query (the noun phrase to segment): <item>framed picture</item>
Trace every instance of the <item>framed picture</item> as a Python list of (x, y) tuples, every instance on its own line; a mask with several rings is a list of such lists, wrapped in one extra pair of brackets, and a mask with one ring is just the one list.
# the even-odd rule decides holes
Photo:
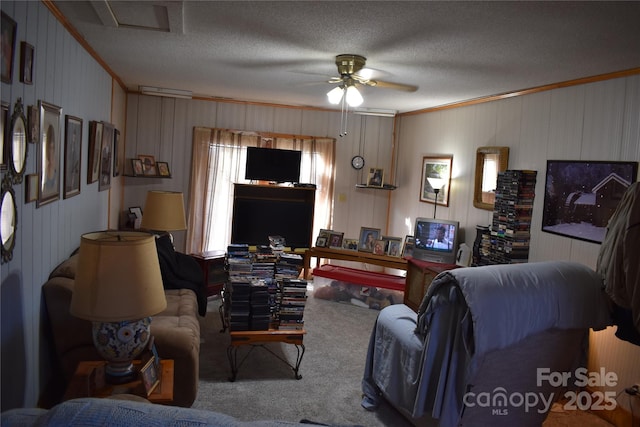
[(38, 163), (39, 187), (37, 203), (37, 207), (41, 206), (59, 199), (60, 193), (60, 177), (61, 127), (61, 120), (62, 108), (43, 101), (39, 101), (40, 115), (40, 151), (38, 157)]
[(160, 380), (159, 377), (158, 370), (155, 363), (155, 357), (152, 357), (147, 360), (140, 370), (141, 379), (147, 396), (149, 396), (156, 388), (159, 384)]
[(102, 143), (103, 123), (96, 121), (90, 121), (89, 124), (88, 164), (87, 177), (87, 185), (97, 181), (98, 181), (100, 168), (100, 151)]
[(22, 40), (20, 47), (21, 54), (20, 59), (20, 72), (19, 76), (20, 82), (30, 85), (33, 84), (33, 71), (34, 51), (34, 47), (28, 43)]
[(82, 136), (82, 132), (83, 120), (77, 117), (65, 115), (65, 138), (64, 171), (64, 190), (63, 195), (64, 199), (80, 194), (80, 183)]
[(131, 159), (132, 168), (132, 172), (133, 176), (140, 176), (144, 175), (142, 161), (139, 159)]
[(143, 167), (143, 174), (149, 176), (154, 176), (158, 175), (156, 167), (155, 160), (154, 156), (150, 155), (139, 155), (138, 158), (142, 161)]
[(40, 123), (39, 110), (37, 107), (30, 105), (27, 110), (28, 134), (28, 141), (31, 143), (39, 143)]
[(113, 164), (113, 177), (116, 177), (120, 175), (121, 171), (122, 164), (121, 160), (121, 152), (123, 148), (120, 143), (120, 133), (118, 129), (114, 129), (114, 134), (113, 151), (114, 155)]
[(592, 161), (547, 160), (547, 165), (542, 224), (542, 231), (601, 244), (604, 239), (608, 222), (627, 188), (636, 181), (638, 172), (638, 162)]
[(110, 188), (113, 163), (113, 155), (114, 133), (115, 130), (113, 125), (109, 123), (103, 122), (102, 137), (100, 152), (99, 167), (99, 184), (98, 191), (103, 191)]
[[(420, 194), (420, 201), (445, 206), (449, 206), (449, 199), (452, 163), (453, 155), (444, 155), (435, 157), (427, 156), (423, 156), (422, 167), (422, 174)], [(437, 192), (437, 198), (434, 186), (440, 186)]]
[(9, 117), (8, 113), (9, 109), (9, 104), (5, 102), (1, 102), (0, 127), (0, 171), (7, 169), (7, 155), (5, 152), (5, 136), (7, 128), (9, 121)]
[(384, 170), (379, 168), (370, 168), (369, 171), (367, 183), (367, 186), (380, 187), (384, 186)]
[(3, 11), (1, 13), (1, 27), (2, 55), (0, 77), (2, 82), (12, 84), (13, 68), (13, 62), (15, 49), (15, 45), (17, 25), (16, 22)]
[(397, 257), (401, 257), (402, 243), (402, 238), (398, 237), (387, 237), (383, 239), (386, 240), (386, 254), (390, 256)]
[(167, 162), (158, 162), (156, 163), (157, 167), (158, 175), (165, 177), (170, 177), (171, 175), (169, 168), (169, 166)]
[(379, 240), (381, 230), (377, 228), (361, 227), (359, 239), (358, 244), (358, 250), (364, 252), (373, 252), (376, 240)]
[(348, 250), (357, 250), (358, 248), (358, 241), (357, 239), (349, 238), (344, 238), (342, 248)]
[(30, 174), (26, 176), (25, 200), (25, 203), (28, 203), (36, 201), (38, 197), (38, 174)]
[(403, 246), (401, 255), (403, 258), (408, 257), (412, 257), (413, 255), (413, 251), (415, 244), (415, 240), (414, 236), (408, 234), (405, 238)]
[(139, 207), (129, 207), (129, 212), (135, 216), (134, 223), (134, 229), (139, 229), (140, 227), (141, 222), (143, 213), (142, 214), (142, 209)]
[(341, 248), (342, 246), (342, 242), (344, 234), (345, 233), (339, 232), (331, 232), (329, 239), (329, 243), (328, 244), (330, 248)]
[(385, 253), (386, 241), (382, 239), (378, 239), (377, 241), (376, 239), (373, 245), (373, 249), (372, 253), (376, 255), (385, 255)]
[(327, 237), (322, 236), (318, 236), (316, 240), (315, 245), (317, 247), (326, 247), (327, 245)]

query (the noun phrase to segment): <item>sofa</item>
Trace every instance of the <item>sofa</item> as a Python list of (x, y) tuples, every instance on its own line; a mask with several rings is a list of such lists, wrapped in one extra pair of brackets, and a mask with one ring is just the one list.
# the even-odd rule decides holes
[(48, 410), (37, 408), (19, 408), (3, 412), (0, 416), (0, 424), (4, 427), (53, 426), (63, 426), (67, 427), (78, 426), (86, 427), (95, 426), (117, 426), (121, 427), (160, 426), (200, 427), (205, 426), (244, 427), (274, 427), (323, 425), (304, 420), (300, 422), (272, 421), (241, 421), (233, 417), (216, 412), (189, 408), (171, 407), (126, 399), (117, 399), (81, 398), (67, 401), (59, 404)]
[[(553, 402), (563, 397), (564, 391), (577, 390), (577, 369), (583, 369), (586, 364), (589, 328), (603, 329), (612, 323), (600, 275), (580, 263), (554, 261), (520, 264), (461, 268), (441, 273), (431, 282), (417, 313), (403, 304), (389, 306), (380, 312), (371, 335), (362, 383), (363, 393), (362, 406), (373, 411), (385, 399), (416, 425), (445, 427), (462, 426), (541, 426)], [(550, 374), (570, 373), (565, 384), (549, 380)]]
[[(55, 268), (42, 288), (46, 316), (45, 327), (52, 349), (50, 362), (54, 376), (47, 387), (47, 396), (43, 405), (48, 406), (59, 402), (80, 361), (101, 360), (93, 344), (91, 322), (71, 315), (69, 311), (73, 290), (78, 258), (77, 252)], [(197, 396), (199, 373), (200, 327), (198, 316), (198, 297), (192, 289), (183, 288), (169, 289), (165, 286), (167, 305), (165, 310), (152, 318), (151, 331), (160, 359), (174, 359), (174, 406), (190, 407)]]

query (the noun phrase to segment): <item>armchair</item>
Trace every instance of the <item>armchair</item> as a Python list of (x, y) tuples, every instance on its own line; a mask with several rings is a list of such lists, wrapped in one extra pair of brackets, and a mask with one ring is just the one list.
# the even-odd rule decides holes
[(416, 425), (441, 426), (539, 426), (545, 418), (552, 403), (563, 395), (561, 391), (574, 385), (571, 380), (559, 388), (544, 380), (541, 368), (554, 372), (568, 372), (572, 374), (585, 363), (589, 328), (602, 329), (611, 324), (608, 308), (600, 276), (586, 266), (569, 262), (542, 262), (455, 269), (438, 275), (430, 285), (417, 313), (402, 304), (387, 307), (380, 312), (370, 340), (362, 385), (364, 394), (362, 406), (373, 411), (384, 398)]

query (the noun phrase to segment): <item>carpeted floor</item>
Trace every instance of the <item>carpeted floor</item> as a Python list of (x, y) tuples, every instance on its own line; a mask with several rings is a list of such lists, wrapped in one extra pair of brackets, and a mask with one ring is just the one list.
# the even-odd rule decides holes
[[(201, 319), (200, 379), (198, 395), (192, 407), (222, 412), (242, 420), (266, 420), (298, 421), (305, 419), (327, 424), (375, 426), (409, 426), (408, 422), (395, 410), (385, 405), (375, 412), (369, 412), (361, 407), (361, 382), (369, 337), (378, 311), (347, 304), (318, 299), (309, 295), (304, 316), (307, 334), (304, 339), (306, 349), (300, 369), (301, 379), (296, 381), (291, 368), (263, 348), (255, 347), (241, 365), (235, 382), (228, 381), (231, 373), (226, 352), (229, 341), (228, 333), (220, 333), (221, 323), (218, 313), (219, 299), (210, 300), (207, 315)], [(273, 352), (291, 362), (295, 361), (296, 351), (294, 346), (278, 343), (272, 343), (267, 346)], [(251, 350), (249, 345), (238, 350), (239, 360)]]
[[(319, 299), (309, 295), (304, 314), (306, 334), (304, 341), (306, 349), (300, 369), (301, 379), (296, 380), (292, 369), (271, 353), (260, 347), (240, 347), (238, 353), (239, 361), (248, 354), (240, 368), (235, 382), (229, 382), (231, 374), (226, 352), (229, 341), (229, 334), (220, 332), (222, 326), (218, 312), (220, 299), (210, 299), (207, 314), (201, 321), (200, 378), (198, 396), (192, 407), (225, 413), (243, 421), (264, 420), (278, 420), (296, 422), (305, 419), (324, 424), (346, 425), (407, 427), (411, 424), (399, 413), (386, 404), (373, 413), (361, 408), (361, 381), (368, 342), (378, 311), (343, 303)], [(545, 421), (544, 427), (577, 426), (603, 426), (609, 424), (590, 414), (574, 412), (567, 413), (556, 408)], [(296, 351), (294, 346), (273, 342), (267, 347), (278, 356), (291, 362), (295, 361)]]

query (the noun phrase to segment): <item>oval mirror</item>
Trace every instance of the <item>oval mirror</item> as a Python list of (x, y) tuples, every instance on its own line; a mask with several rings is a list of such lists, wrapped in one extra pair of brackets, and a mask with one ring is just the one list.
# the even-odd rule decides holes
[(10, 184), (8, 175), (6, 176), (2, 183), (2, 190), (0, 202), (0, 237), (2, 262), (7, 262), (12, 259), (13, 249), (15, 245), (15, 236), (17, 220), (17, 208), (15, 198), (15, 194)]
[(13, 177), (13, 183), (21, 183), (26, 164), (27, 146), (26, 119), (23, 110), (22, 101), (19, 97), (16, 102), (12, 116), (8, 141), (8, 147), (10, 152), (9, 157), (9, 163)]
[(494, 211), (495, 193), (498, 173), (507, 170), (508, 165), (509, 147), (481, 147), (477, 148), (474, 195), (473, 204), (476, 208)]

